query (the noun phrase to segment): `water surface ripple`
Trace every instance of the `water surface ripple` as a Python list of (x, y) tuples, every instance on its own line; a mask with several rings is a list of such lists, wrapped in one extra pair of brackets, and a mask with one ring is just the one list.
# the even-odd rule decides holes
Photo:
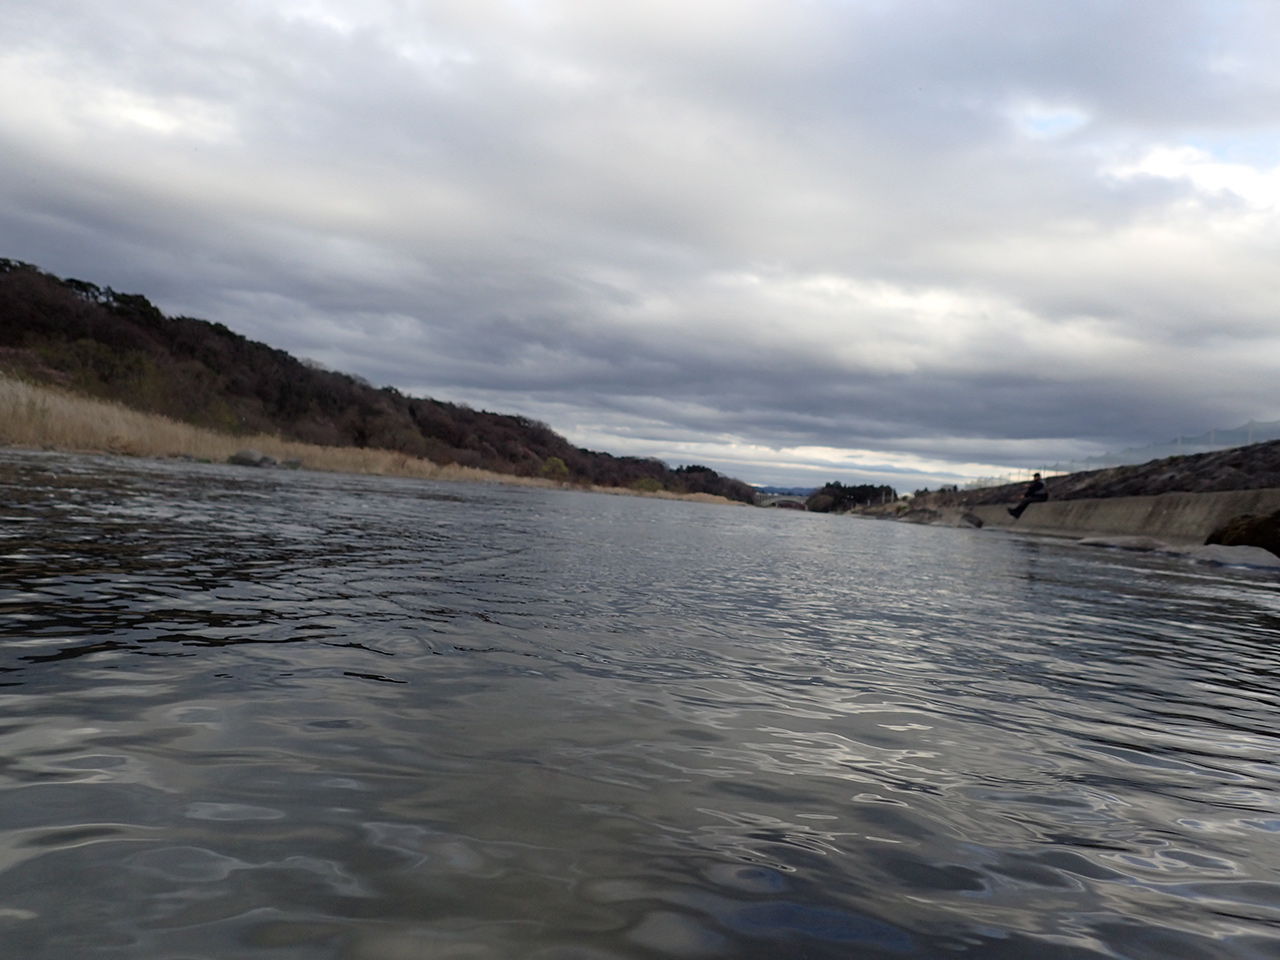
[(973, 531), (587, 494), (0, 451), (0, 939), (5, 957), (603, 960), (662, 957), (1280, 958), (1280, 576)]

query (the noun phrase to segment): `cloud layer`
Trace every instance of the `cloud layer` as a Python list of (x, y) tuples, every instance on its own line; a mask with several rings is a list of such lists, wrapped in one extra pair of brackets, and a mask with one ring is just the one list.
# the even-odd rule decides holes
[(202, 8), (150, 0), (0, 0), (7, 28), (0, 42), (0, 254), (152, 297), (165, 309), (219, 320), (250, 336), (400, 389), (540, 417), (587, 446), (721, 466), (752, 482), (894, 479), (900, 487), (1046, 463), (1247, 420), (1279, 418), (1280, 252), (1280, 16), (1270, 2), (961, 2), (941, 0), (705, 0), (699, 4), (376, 0), (235, 0)]

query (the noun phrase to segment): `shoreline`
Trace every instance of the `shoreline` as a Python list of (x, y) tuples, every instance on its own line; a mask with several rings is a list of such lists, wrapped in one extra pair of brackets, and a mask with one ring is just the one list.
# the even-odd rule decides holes
[(1267, 489), (1207, 492), (1174, 492), (1150, 495), (1052, 501), (1029, 504), (1021, 519), (1015, 521), (1007, 512), (1007, 505), (977, 505), (964, 508), (963, 512), (979, 518), (985, 526), (1042, 535), (1082, 538), (1103, 536), (1124, 537), (1146, 537), (1161, 540), (1171, 545), (1202, 545), (1212, 532), (1238, 516), (1268, 514), (1280, 509), (1280, 489)]
[[(292, 441), (269, 435), (234, 436), (180, 422), (164, 416), (134, 410), (114, 401), (100, 400), (0, 375), (0, 448), (93, 455), (98, 454), (154, 459), (183, 459), (224, 464), (237, 452), (250, 448), (281, 461), (297, 461), (302, 469), (320, 472), (348, 473), (455, 482), (485, 483), (742, 506), (746, 504), (705, 493), (682, 494), (664, 490), (653, 492), (611, 487), (581, 486), (540, 477), (523, 477), (454, 464), (441, 464), (389, 450), (353, 447), (327, 447)], [(277, 468), (245, 466), (248, 470)]]
[(883, 515), (879, 518), (935, 526), (978, 528), (1029, 537), (1046, 537), (1086, 546), (1169, 555), (1210, 564), (1280, 570), (1280, 557), (1261, 546), (1206, 544), (1208, 535), (1235, 517), (1270, 513), (1280, 510), (1280, 488), (1245, 491), (1175, 492), (1153, 495), (1057, 501), (1029, 504), (1021, 519), (1016, 520), (1007, 513), (1007, 503), (946, 507), (931, 511), (929, 519)]
[(1211, 534), (1242, 518), (1271, 516), (1280, 511), (1280, 486), (1242, 490), (1178, 491), (1138, 495), (1054, 500), (1029, 504), (1019, 520), (1010, 516), (1007, 509), (1016, 501), (976, 503), (957, 497), (949, 502), (936, 502), (911, 508), (901, 503), (886, 507), (875, 506), (847, 512), (848, 516), (930, 526), (992, 530), (1009, 534), (1073, 541), (1081, 545), (1166, 554), (1221, 565), (1280, 569), (1280, 554), (1262, 545), (1206, 543)]

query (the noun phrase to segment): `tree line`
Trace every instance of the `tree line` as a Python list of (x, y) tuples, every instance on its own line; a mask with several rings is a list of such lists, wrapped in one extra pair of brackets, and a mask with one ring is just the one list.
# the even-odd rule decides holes
[(896, 491), (891, 486), (866, 484), (845, 486), (839, 482), (830, 482), (819, 490), (810, 495), (806, 501), (806, 508), (813, 512), (843, 512), (857, 507), (895, 501), (897, 497)]

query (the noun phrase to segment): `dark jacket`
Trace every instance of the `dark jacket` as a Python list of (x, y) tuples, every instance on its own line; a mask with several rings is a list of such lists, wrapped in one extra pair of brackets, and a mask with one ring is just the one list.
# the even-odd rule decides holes
[(1028, 485), (1023, 495), (1023, 500), (1037, 502), (1043, 502), (1048, 500), (1048, 494), (1046, 485), (1042, 479), (1034, 479)]

